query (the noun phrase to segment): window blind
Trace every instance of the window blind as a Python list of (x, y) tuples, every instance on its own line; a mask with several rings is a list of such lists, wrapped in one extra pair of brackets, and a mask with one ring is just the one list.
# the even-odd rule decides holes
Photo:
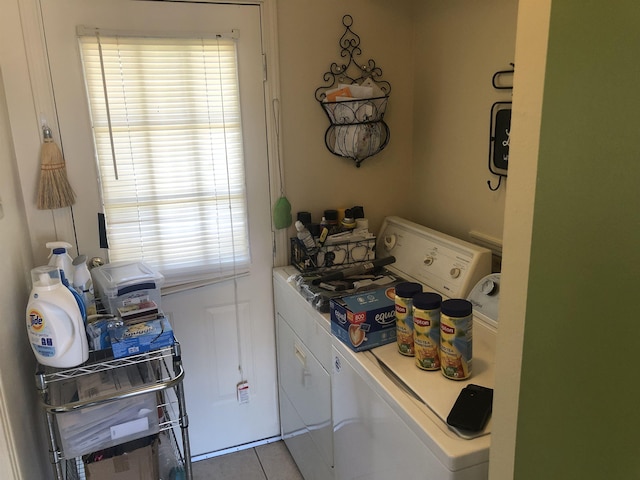
[(142, 260), (165, 274), (167, 286), (246, 273), (249, 268), (250, 257), (236, 49), (235, 40), (225, 38), (176, 38), (105, 35), (96, 30), (94, 35), (79, 36), (79, 40), (92, 121), (101, 192), (106, 223), (110, 262)]

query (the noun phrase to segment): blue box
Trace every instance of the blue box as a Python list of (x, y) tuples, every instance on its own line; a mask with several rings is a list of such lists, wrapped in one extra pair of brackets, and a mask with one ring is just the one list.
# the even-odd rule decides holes
[(355, 351), (362, 351), (396, 341), (395, 286), (387, 286), (380, 289), (365, 291), (358, 294), (330, 300), (331, 328), (332, 334)]
[(160, 318), (132, 324), (125, 324), (121, 321), (111, 322), (108, 328), (114, 357), (119, 358), (148, 352), (170, 346), (174, 344), (174, 336), (173, 331), (166, 316)]
[(86, 325), (86, 332), (88, 339), (90, 351), (97, 351), (110, 348), (111, 345), (108, 328), (112, 320), (104, 319), (97, 319), (97, 320), (90, 322)]

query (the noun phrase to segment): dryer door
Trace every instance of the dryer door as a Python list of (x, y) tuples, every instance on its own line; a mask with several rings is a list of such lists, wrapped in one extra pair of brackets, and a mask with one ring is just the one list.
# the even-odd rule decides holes
[(333, 463), (332, 424), (331, 417), (330, 376), (279, 313), (277, 317), (278, 327), (278, 364), (279, 368), (281, 425), (283, 437), (305, 478), (314, 479), (333, 479), (331, 467)]

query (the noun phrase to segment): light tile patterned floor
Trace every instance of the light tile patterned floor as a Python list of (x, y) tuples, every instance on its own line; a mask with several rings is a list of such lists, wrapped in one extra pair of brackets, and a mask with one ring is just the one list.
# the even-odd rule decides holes
[(200, 461), (193, 463), (193, 472), (194, 480), (304, 480), (283, 441), (279, 441), (249, 449)]

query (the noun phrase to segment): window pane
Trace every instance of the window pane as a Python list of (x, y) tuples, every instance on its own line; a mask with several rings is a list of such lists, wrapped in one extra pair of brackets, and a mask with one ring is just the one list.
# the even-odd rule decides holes
[(249, 251), (241, 125), (235, 42), (231, 39), (184, 39), (97, 36), (79, 38), (91, 111), (109, 246), (110, 261), (143, 260), (164, 273), (168, 284), (248, 271)]

